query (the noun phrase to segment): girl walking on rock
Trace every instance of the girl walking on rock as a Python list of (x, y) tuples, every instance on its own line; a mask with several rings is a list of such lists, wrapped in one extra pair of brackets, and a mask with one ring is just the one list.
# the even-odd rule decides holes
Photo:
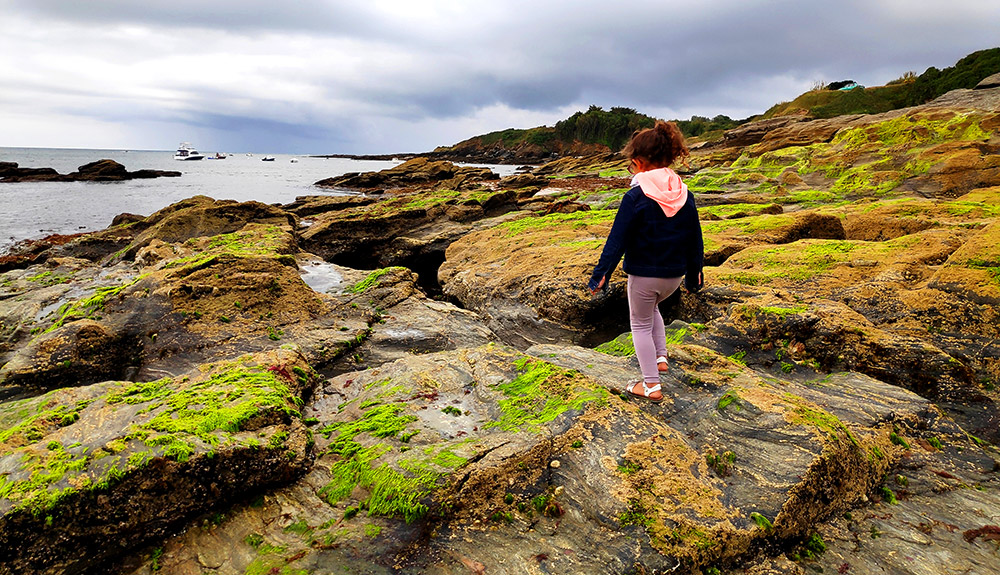
[(633, 343), (642, 373), (642, 381), (628, 383), (627, 391), (630, 395), (656, 402), (662, 401), (659, 372), (668, 370), (664, 323), (657, 306), (677, 290), (682, 281), (690, 292), (698, 291), (703, 286), (703, 239), (694, 198), (680, 178), (669, 166), (689, 154), (677, 124), (658, 121), (654, 127), (637, 132), (623, 150), (629, 160), (629, 172), (633, 174), (630, 190), (624, 195), (599, 261), (587, 285), (594, 295), (604, 286), (624, 254), (623, 269), (628, 276), (627, 289)]

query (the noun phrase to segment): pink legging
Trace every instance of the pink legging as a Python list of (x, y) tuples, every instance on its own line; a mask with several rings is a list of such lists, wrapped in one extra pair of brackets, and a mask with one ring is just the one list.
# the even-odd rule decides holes
[(628, 275), (627, 290), (630, 314), (630, 322), (634, 348), (640, 365), (644, 381), (648, 383), (659, 383), (659, 373), (657, 367), (656, 358), (667, 354), (663, 319), (656, 305), (666, 299), (677, 289), (683, 280), (683, 277), (669, 278), (657, 278)]

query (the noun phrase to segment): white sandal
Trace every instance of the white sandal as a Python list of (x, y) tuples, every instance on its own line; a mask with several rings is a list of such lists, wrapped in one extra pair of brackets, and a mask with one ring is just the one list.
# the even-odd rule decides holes
[[(669, 370), (669, 366), (667, 357), (663, 356), (656, 357), (657, 368), (659, 372), (664, 372)], [(660, 368), (660, 364), (664, 364), (664, 368)]]
[[(659, 382), (649, 387), (645, 381), (633, 382), (628, 384), (625, 391), (631, 397), (640, 398), (653, 403), (659, 403), (663, 401), (661, 386)], [(642, 383), (643, 393), (642, 395), (634, 393), (633, 389), (637, 383)], [(650, 397), (651, 394), (656, 392), (661, 392), (661, 397), (655, 398)]]

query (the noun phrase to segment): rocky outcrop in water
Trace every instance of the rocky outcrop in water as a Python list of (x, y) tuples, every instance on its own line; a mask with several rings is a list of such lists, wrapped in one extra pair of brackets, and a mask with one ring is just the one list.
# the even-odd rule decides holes
[(163, 177), (180, 177), (182, 172), (146, 169), (134, 171), (129, 171), (122, 165), (110, 159), (103, 159), (80, 166), (77, 171), (66, 174), (60, 174), (51, 168), (22, 168), (13, 162), (0, 162), (0, 182), (68, 182), (79, 181), (104, 182)]
[(608, 291), (594, 298), (584, 287), (628, 182), (613, 155), (560, 161), (526, 178), (453, 186), (420, 179), (381, 195), (304, 197), (284, 207), (191, 198), (146, 217), (125, 215), (106, 231), (33, 243), (0, 274), (0, 573), (619, 573), (751, 573), (988, 571), (994, 567), (1000, 520), (998, 265), (1000, 194), (990, 167), (998, 140), (992, 90), (954, 93), (931, 106), (794, 131), (806, 121), (762, 126), (750, 147), (698, 149), (685, 178), (697, 192), (706, 244), (706, 288), (671, 301), (663, 403), (628, 400), (619, 390), (639, 373), (627, 328), (623, 276), (614, 275)]
[(322, 187), (363, 190), (396, 188), (433, 183), (445, 188), (458, 189), (475, 185), (482, 181), (497, 179), (497, 175), (488, 168), (461, 167), (445, 160), (431, 160), (425, 157), (419, 157), (407, 161), (398, 166), (377, 172), (351, 173), (318, 181), (315, 185)]

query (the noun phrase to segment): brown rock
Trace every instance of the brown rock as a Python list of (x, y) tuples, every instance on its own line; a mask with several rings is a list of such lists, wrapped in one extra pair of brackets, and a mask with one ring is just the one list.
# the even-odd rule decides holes
[(77, 172), (69, 174), (69, 177), (74, 177), (78, 179), (85, 180), (99, 181), (124, 179), (128, 177), (128, 172), (124, 166), (112, 160), (105, 159), (79, 166)]
[(124, 379), (129, 368), (138, 369), (140, 349), (138, 334), (122, 334), (90, 319), (82, 319), (68, 324), (56, 333), (47, 334), (32, 342), (26, 352), (17, 355), (0, 370), (0, 380), (6, 386), (24, 386), (32, 388), (50, 388), (55, 380), (62, 386), (81, 385), (112, 379)]
[(923, 183), (925, 188), (937, 191), (937, 197), (954, 198), (978, 188), (1000, 185), (1000, 143), (970, 142), (961, 141), (943, 143), (928, 150), (921, 155), (921, 160), (932, 162), (932, 167), (926, 175), (916, 178), (912, 185), (919, 188)]
[(354, 207), (368, 205), (377, 201), (376, 197), (353, 195), (334, 195), (332, 196), (299, 196), (294, 202), (281, 206), (285, 210), (291, 212), (301, 217), (306, 217), (330, 211), (336, 211)]
[(501, 179), (498, 186), (504, 189), (516, 189), (537, 186), (545, 186), (551, 181), (547, 178), (532, 174), (516, 174), (518, 175), (509, 176)]
[(50, 181), (67, 182), (72, 181), (119, 181), (140, 178), (173, 177), (179, 177), (182, 172), (174, 171), (148, 170), (140, 170), (136, 172), (130, 172), (122, 165), (110, 159), (105, 159), (79, 166), (78, 171), (63, 175), (59, 174), (52, 168), (19, 168), (16, 163), (5, 163), (0, 169), (0, 182)]
[(459, 186), (475, 181), (498, 179), (497, 175), (487, 168), (461, 167), (447, 161), (433, 161), (423, 156), (409, 160), (398, 166), (377, 172), (349, 173), (342, 176), (318, 181), (315, 185), (322, 187), (357, 189), (380, 188), (384, 187), (393, 188), (431, 184), (461, 178)]
[(801, 122), (809, 122), (808, 118), (796, 116), (784, 116), (780, 117), (748, 123), (736, 128), (726, 131), (720, 141), (707, 144), (705, 148), (727, 147), (732, 148), (742, 148), (759, 143), (773, 130)]
[(133, 257), (137, 251), (155, 239), (168, 243), (182, 242), (193, 238), (208, 237), (237, 232), (249, 223), (261, 224), (267, 226), (293, 226), (297, 223), (295, 217), (280, 208), (254, 201), (241, 203), (231, 200), (214, 200), (205, 196), (197, 196), (174, 204), (155, 213), (145, 219), (140, 231), (122, 255), (125, 259)]
[(974, 88), (976, 90), (982, 90), (987, 89), (996, 88), (1000, 87), (1000, 73), (996, 73), (985, 78), (978, 83)]
[(121, 213), (113, 218), (111, 225), (113, 227), (137, 223), (146, 219), (146, 217), (138, 214), (126, 213)]
[(762, 134), (761, 141), (752, 147), (750, 151), (751, 155), (759, 155), (766, 152), (792, 146), (803, 146), (823, 142), (830, 142), (836, 133), (842, 129), (855, 125), (864, 116), (858, 115), (852, 115), (828, 119), (820, 119), (805, 121), (792, 122), (769, 129)]

